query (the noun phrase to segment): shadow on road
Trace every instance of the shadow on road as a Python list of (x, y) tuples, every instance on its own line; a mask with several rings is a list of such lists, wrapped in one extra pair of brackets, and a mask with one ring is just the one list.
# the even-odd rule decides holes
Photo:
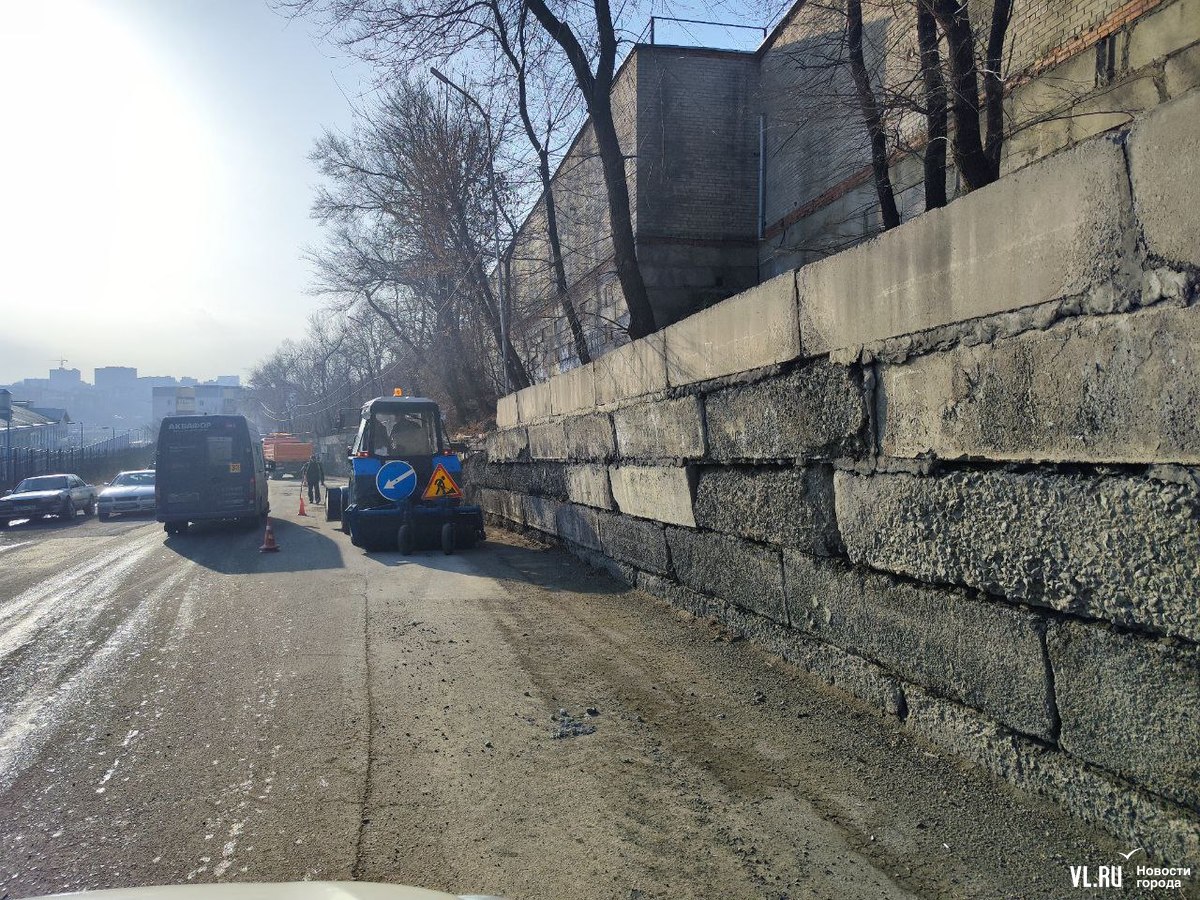
[(262, 528), (255, 527), (252, 531), (224, 522), (193, 523), (186, 534), (166, 537), (163, 545), (180, 555), (214, 571), (226, 574), (242, 574), (307, 571), (344, 568), (341, 550), (335, 541), (314, 528), (283, 520), (270, 519), (280, 552), (264, 553), (258, 550), (264, 539)]
[(396, 551), (368, 552), (355, 550), (381, 567), (419, 566), (433, 571), (479, 575), (502, 582), (521, 582), (550, 590), (567, 591), (577, 594), (619, 594), (627, 591), (628, 587), (614, 579), (608, 572), (592, 568), (562, 548), (534, 543), (502, 529), (488, 528), (488, 540), (474, 548), (446, 555), (437, 547), (421, 548), (406, 556)]

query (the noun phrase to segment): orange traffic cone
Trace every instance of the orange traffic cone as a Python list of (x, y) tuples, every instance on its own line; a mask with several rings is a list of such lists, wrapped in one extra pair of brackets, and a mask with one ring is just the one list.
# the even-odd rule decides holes
[(308, 515), (306, 511), (305, 503), (304, 498), (302, 493), (300, 499), (300, 503), (298, 515), (304, 517)]
[(272, 527), (269, 519), (267, 519), (263, 544), (259, 548), (260, 552), (276, 552), (280, 549), (276, 542)]

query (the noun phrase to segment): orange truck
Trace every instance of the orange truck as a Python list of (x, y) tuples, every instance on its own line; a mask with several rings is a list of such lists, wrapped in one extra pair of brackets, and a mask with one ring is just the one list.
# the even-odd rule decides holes
[(282, 478), (284, 474), (292, 474), (298, 476), (302, 467), (313, 456), (314, 448), (311, 442), (301, 440), (292, 434), (284, 433), (273, 433), (263, 438), (263, 454), (272, 477), (277, 479)]

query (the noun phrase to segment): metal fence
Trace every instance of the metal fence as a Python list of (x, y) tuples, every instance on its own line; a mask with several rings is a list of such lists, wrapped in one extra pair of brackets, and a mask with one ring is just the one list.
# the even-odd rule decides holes
[(10, 456), (5, 450), (3, 443), (3, 431), (0, 429), (0, 488), (9, 489), (24, 478), (42, 474), (65, 473), (81, 474), (90, 469), (101, 467), (117, 454), (127, 451), (131, 448), (130, 434), (123, 434), (85, 447), (58, 449), (12, 448)]

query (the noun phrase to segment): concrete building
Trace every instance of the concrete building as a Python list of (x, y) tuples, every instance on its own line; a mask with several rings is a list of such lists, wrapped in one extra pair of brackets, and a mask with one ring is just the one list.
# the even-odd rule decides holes
[(242, 415), (242, 388), (237, 385), (227, 385), (214, 383), (175, 386), (153, 387), (152, 416), (154, 422), (159, 423), (165, 416), (180, 415)]
[[(619, 138), (628, 157), (627, 172), (637, 251), (657, 321), (664, 326), (771, 277), (875, 237), (880, 230), (867, 135), (844, 59), (844, 18), (822, 5), (796, 2), (753, 53), (637, 43), (613, 80), (612, 100)], [(1019, 8), (1009, 31), (1005, 144), (1001, 171), (1006, 174), (1110, 129), (1195, 86), (1199, 77), (1200, 0), (1036, 0)], [(604, 186), (590, 123), (583, 125), (553, 178), (570, 294), (583, 323), (593, 358), (625, 342), (626, 311), (613, 259)], [(513, 337), (537, 381), (578, 364), (553, 286), (541, 202), (526, 218), (513, 245)], [(865, 53), (882, 96), (913, 88), (915, 24), (895, 3), (866, 3)], [(898, 106), (887, 113), (887, 131), (910, 149), (892, 156), (892, 177), (904, 221), (924, 212), (922, 118)], [(952, 197), (958, 181), (951, 167), (947, 183)]]

